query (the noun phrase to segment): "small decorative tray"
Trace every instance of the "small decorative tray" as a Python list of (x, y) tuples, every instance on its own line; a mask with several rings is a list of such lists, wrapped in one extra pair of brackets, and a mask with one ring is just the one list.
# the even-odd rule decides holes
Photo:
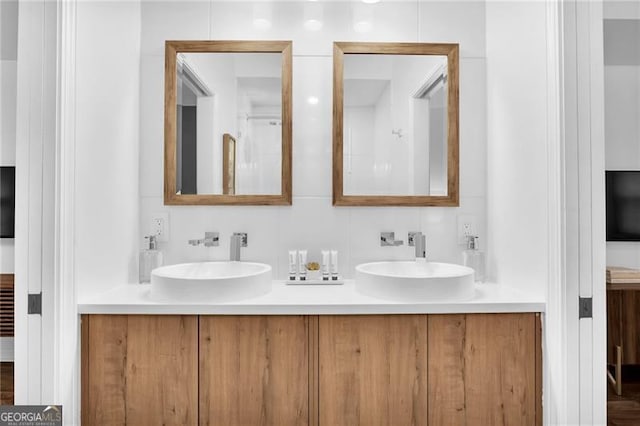
[(300, 279), (292, 280), (288, 280), (290, 279), (285, 280), (285, 284), (290, 285), (340, 285), (344, 284), (344, 280), (342, 276), (338, 276), (337, 280), (328, 279), (330, 280), (323, 280), (322, 278), (318, 279), (314, 279), (298, 280)]

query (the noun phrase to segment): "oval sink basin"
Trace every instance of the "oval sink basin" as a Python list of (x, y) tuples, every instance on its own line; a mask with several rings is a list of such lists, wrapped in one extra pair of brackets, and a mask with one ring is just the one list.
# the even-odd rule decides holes
[(356, 289), (363, 294), (393, 301), (412, 302), (428, 302), (468, 300), (474, 297), (474, 272), (471, 268), (454, 264), (419, 261), (389, 261), (360, 264), (356, 268)]
[(178, 264), (161, 267), (153, 270), (151, 274), (151, 297), (156, 300), (171, 301), (202, 302), (227, 302), (257, 297), (268, 293), (271, 289), (271, 265), (259, 263), (229, 261), (207, 262)]

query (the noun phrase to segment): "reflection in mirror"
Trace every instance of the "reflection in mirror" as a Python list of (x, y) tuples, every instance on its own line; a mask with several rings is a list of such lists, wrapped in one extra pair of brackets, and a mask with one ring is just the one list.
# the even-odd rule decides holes
[(447, 56), (385, 55), (365, 55), (345, 55), (344, 62), (344, 194), (349, 195), (447, 195), (447, 154), (446, 149), (447, 127), (446, 102)]
[(458, 128), (457, 45), (408, 43), (336, 43), (334, 60), (334, 205), (458, 205)]
[[(224, 194), (228, 195), (279, 194), (281, 189), (282, 125), (281, 55), (277, 53), (179, 53), (177, 61), (177, 159), (176, 194)], [(233, 152), (224, 149), (233, 148)]]
[(291, 41), (167, 41), (165, 61), (165, 163), (164, 190), (165, 204), (200, 205), (291, 205)]

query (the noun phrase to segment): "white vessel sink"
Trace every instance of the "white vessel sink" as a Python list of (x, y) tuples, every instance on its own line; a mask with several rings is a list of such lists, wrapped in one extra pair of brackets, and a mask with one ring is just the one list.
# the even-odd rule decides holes
[(160, 301), (210, 302), (227, 302), (257, 297), (268, 293), (271, 289), (271, 266), (266, 264), (234, 261), (223, 261), (219, 262), (208, 262), (177, 264), (161, 267), (153, 270), (151, 274), (151, 298)]
[(427, 262), (422, 260), (414, 261), (399, 261), (377, 262), (361, 264), (356, 267), (356, 289), (363, 294), (393, 301), (412, 302), (429, 302), (469, 300), (474, 297), (474, 272), (471, 268), (459, 265), (445, 263)]

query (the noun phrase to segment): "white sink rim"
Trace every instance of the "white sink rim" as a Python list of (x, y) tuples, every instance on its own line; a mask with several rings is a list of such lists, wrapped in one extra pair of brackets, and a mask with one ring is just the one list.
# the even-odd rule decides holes
[[(187, 280), (212, 280), (241, 279), (255, 276), (272, 271), (271, 265), (255, 262), (233, 261), (208, 261), (206, 262), (196, 262), (168, 265), (157, 268), (152, 271), (152, 275), (163, 278)], [(257, 269), (253, 272), (249, 273), (243, 273), (235, 275), (215, 276), (179, 276), (177, 272), (181, 269), (186, 269), (187, 267), (206, 266), (223, 266), (234, 265), (254, 267)]]
[[(462, 265), (439, 262), (409, 261), (383, 261), (363, 263), (356, 266), (356, 271), (381, 277), (394, 278), (422, 279), (441, 278), (453, 278), (475, 273), (473, 269)], [(439, 268), (444, 267), (453, 271), (450, 273), (440, 273), (436, 275), (414, 275), (398, 273), (376, 271), (371, 268), (387, 266), (385, 265), (395, 265), (399, 266), (406, 265), (410, 267), (421, 265), (432, 266)], [(454, 271), (459, 268), (459, 272)]]
[[(356, 290), (362, 294), (390, 301), (410, 303), (432, 303), (469, 301), (475, 297), (474, 270), (468, 267), (454, 264), (418, 260), (414, 261), (389, 261), (364, 263), (356, 266)], [(407, 267), (407, 271), (384, 270), (385, 266), (394, 269)], [(429, 267), (435, 270), (427, 273)], [(417, 273), (422, 270), (426, 273)]]
[(190, 303), (223, 303), (249, 299), (266, 295), (271, 291), (272, 279), (272, 267), (267, 264), (254, 262), (232, 261), (210, 261), (208, 262), (198, 262), (169, 265), (154, 269), (151, 273), (151, 284), (150, 299), (157, 301), (166, 301)]

